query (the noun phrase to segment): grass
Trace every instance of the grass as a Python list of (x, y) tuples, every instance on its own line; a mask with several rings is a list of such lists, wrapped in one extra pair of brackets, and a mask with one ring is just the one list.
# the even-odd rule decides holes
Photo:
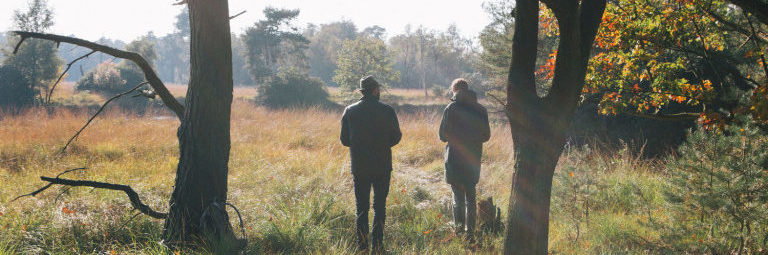
[[(111, 182), (131, 185), (149, 205), (160, 211), (166, 211), (178, 159), (178, 143), (175, 137), (178, 121), (152, 114), (140, 116), (112, 109), (92, 123), (64, 156), (58, 158), (57, 151), (88, 117), (84, 112), (61, 110), (50, 114), (33, 110), (19, 116), (4, 116), (0, 122), (0, 212), (0, 254), (72, 254), (163, 254), (171, 252), (159, 243), (163, 222), (140, 215), (135, 217), (126, 198), (122, 193), (84, 188), (55, 187), (34, 197), (11, 201), (15, 197), (41, 187), (40, 175), (53, 176), (66, 169), (85, 166), (89, 169), (68, 174), (69, 178)], [(340, 113), (316, 109), (268, 110), (237, 99), (233, 105), (229, 186), (229, 201), (241, 210), (249, 242), (247, 254), (278, 253), (354, 254), (354, 198), (347, 150), (338, 140)], [(662, 193), (668, 183), (661, 162), (640, 161), (626, 152), (608, 153), (579, 148), (567, 150), (561, 159), (555, 178), (550, 229), (550, 248), (553, 254), (640, 254), (658, 252), (652, 245), (661, 235), (656, 225), (670, 223)], [(501, 251), (502, 236), (482, 235), (477, 246), (469, 247), (451, 231), (450, 189), (444, 181), (442, 157), (444, 145), (437, 138), (439, 113), (400, 114), (403, 141), (394, 148), (394, 169), (387, 206), (386, 249), (395, 254), (493, 254)], [(490, 142), (486, 143), (478, 195), (481, 199), (491, 195), (506, 213), (513, 160), (511, 154), (512, 141), (507, 126), (494, 123)], [(236, 229), (240, 234), (234, 211), (230, 211)], [(587, 208), (589, 216), (577, 216)], [(572, 201), (587, 201), (586, 207)], [(207, 252), (186, 250), (181, 253)]]

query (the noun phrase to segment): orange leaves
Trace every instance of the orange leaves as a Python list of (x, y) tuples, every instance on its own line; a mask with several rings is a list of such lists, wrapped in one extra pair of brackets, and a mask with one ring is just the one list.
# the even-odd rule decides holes
[(61, 212), (67, 214), (74, 214), (75, 212), (66, 207), (62, 207)]
[(541, 65), (537, 71), (536, 70), (535, 75), (540, 77), (544, 79), (552, 79), (554, 75), (555, 66), (556, 62), (557, 50), (553, 50), (553, 52), (549, 54), (549, 58), (547, 60), (545, 64)]
[(0, 212), (0, 217), (4, 215), (2, 214), (4, 213)]
[(430, 229), (423, 232), (423, 234), (426, 234), (424, 235), (431, 233), (432, 231), (432, 229)]

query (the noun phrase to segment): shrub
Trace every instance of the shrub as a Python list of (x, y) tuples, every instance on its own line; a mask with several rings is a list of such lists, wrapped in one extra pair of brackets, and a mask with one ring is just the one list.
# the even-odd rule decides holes
[(681, 224), (676, 231), (683, 243), (703, 253), (723, 254), (744, 253), (756, 253), (765, 249), (768, 237), (768, 163), (768, 133), (756, 126), (749, 117), (739, 117), (739, 123), (720, 130), (707, 131), (702, 128), (690, 134), (688, 141), (681, 146), (679, 158), (671, 160), (668, 165), (675, 187), (669, 195), (670, 200), (677, 208), (677, 221)]
[(104, 95), (117, 94), (126, 89), (126, 81), (121, 76), (120, 72), (114, 63), (110, 62), (105, 62), (100, 64), (93, 70), (84, 75), (75, 85), (75, 89), (81, 91), (91, 91), (98, 94)]
[[(75, 85), (76, 90), (83, 91), (87, 90), (107, 98), (111, 97), (124, 92), (134, 87), (145, 80), (144, 75), (138, 68), (132, 65), (115, 64), (111, 62), (105, 62), (100, 64), (93, 70), (84, 75)], [(134, 97), (127, 95), (115, 102), (121, 107), (138, 112), (143, 113), (150, 104), (149, 100), (144, 97)], [(150, 89), (149, 85), (145, 85), (138, 90)]]
[(272, 77), (258, 88), (257, 102), (270, 108), (306, 107), (307, 106), (326, 106), (330, 104), (327, 91), (325, 90), (323, 82), (317, 78), (311, 77), (307, 74), (293, 69), (281, 70), (277, 75)]
[(19, 70), (10, 66), (0, 66), (0, 108), (4, 111), (16, 113), (23, 108), (31, 105), (34, 103), (35, 93), (33, 86), (23, 75)]

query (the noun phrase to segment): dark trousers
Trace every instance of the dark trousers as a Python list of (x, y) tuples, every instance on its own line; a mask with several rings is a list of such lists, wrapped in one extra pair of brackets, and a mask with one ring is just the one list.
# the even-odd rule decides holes
[(372, 186), (374, 195), (373, 204), (374, 213), (372, 237), (371, 238), (374, 248), (381, 247), (386, 214), (386, 200), (389, 190), (391, 172), (386, 174), (377, 176), (371, 176), (357, 175), (353, 177), (354, 181), (354, 189), (356, 201), (356, 230), (358, 243), (361, 249), (368, 249), (368, 233), (369, 229), (368, 220), (368, 214), (370, 206), (370, 194)]
[(458, 231), (463, 231), (466, 224), (466, 231), (470, 236), (474, 234), (476, 219), (476, 193), (475, 184), (451, 184), (451, 189), (452, 187), (454, 201), (453, 206), (453, 215), (455, 224), (457, 225)]

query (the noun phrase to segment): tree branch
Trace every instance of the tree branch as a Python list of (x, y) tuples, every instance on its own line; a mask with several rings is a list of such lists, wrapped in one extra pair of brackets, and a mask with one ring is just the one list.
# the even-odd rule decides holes
[(507, 108), (511, 107), (526, 106), (537, 107), (539, 103), (539, 99), (536, 93), (535, 77), (534, 77), (537, 52), (538, 32), (538, 22), (539, 8), (538, 1), (530, 0), (518, 0), (514, 9), (515, 15), (512, 54), (512, 59), (508, 71), (507, 88), (506, 86), (507, 98)]
[[(41, 192), (51, 187), (54, 184), (49, 183), (39, 189), (27, 194), (21, 195), (11, 200), (10, 202), (13, 202), (21, 198), (29, 196), (35, 196)], [(79, 167), (81, 168), (76, 168), (67, 170), (57, 175), (56, 178), (58, 178), (63, 175), (70, 172), (88, 169), (84, 167)]]
[(13, 31), (13, 33), (21, 37), (20, 41), (16, 46), (14, 52), (18, 49), (23, 41), (28, 38), (34, 38), (52, 41), (58, 43), (63, 42), (87, 48), (110, 55), (115, 57), (129, 60), (135, 63), (143, 72), (150, 85), (160, 97), (166, 106), (172, 110), (177, 116), (181, 120), (184, 114), (184, 108), (173, 96), (168, 90), (147, 61), (138, 53), (121, 50), (82, 39), (71, 37), (52, 34), (30, 32), (18, 31)]
[(229, 17), (229, 20), (231, 20), (247, 12), (245, 11), (247, 10), (244, 10), (240, 12), (239, 13)]
[(149, 82), (146, 81), (139, 84), (135, 87), (129, 90), (114, 96), (106, 101), (99, 109), (95, 114), (90, 117), (83, 127), (82, 127), (77, 131), (75, 135), (71, 137), (67, 143), (62, 148), (60, 152), (60, 153), (64, 153), (68, 147), (79, 135), (93, 120), (97, 116), (101, 113), (110, 102), (118, 98), (128, 94), (134, 91)]
[(58, 177), (54, 178), (41, 176), (41, 180), (48, 182), (50, 186), (54, 184), (78, 187), (82, 186), (89, 187), (113, 190), (122, 191), (128, 196), (131, 203), (135, 209), (153, 218), (159, 219), (163, 219), (167, 218), (167, 213), (163, 213), (155, 211), (141, 201), (138, 195), (130, 186), (124, 185), (93, 181), (79, 180), (62, 179)]
[(644, 118), (657, 120), (674, 121), (686, 121), (695, 120), (700, 117), (700, 113), (686, 113), (664, 114), (650, 114), (634, 112), (627, 111), (622, 113), (634, 116)]
[(51, 97), (53, 93), (54, 90), (64, 76), (70, 69), (72, 65), (76, 62), (80, 60), (88, 57), (94, 53), (96, 52), (96, 50), (92, 50), (92, 51), (86, 54), (75, 59), (68, 63), (66, 68), (65, 69), (60, 75), (56, 81), (51, 87), (47, 95), (46, 96), (46, 105), (50, 104)]

